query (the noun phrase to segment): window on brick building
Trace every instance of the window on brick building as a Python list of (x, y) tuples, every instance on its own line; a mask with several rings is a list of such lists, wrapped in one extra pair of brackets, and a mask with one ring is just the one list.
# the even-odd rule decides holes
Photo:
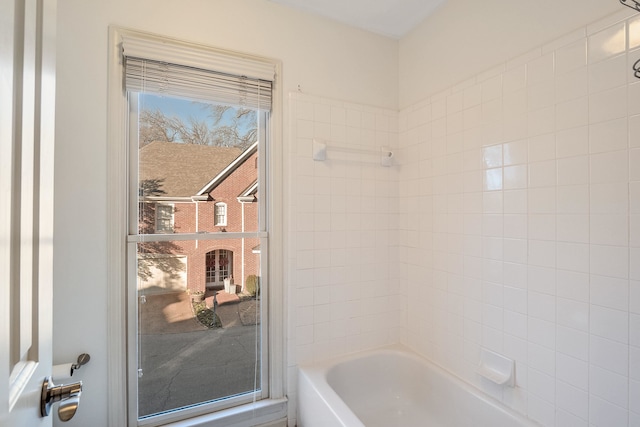
[(155, 207), (155, 227), (156, 233), (174, 233), (174, 206), (170, 204), (157, 204)]
[(225, 203), (220, 202), (215, 204), (214, 212), (215, 220), (215, 226), (226, 226), (227, 224), (227, 204)]

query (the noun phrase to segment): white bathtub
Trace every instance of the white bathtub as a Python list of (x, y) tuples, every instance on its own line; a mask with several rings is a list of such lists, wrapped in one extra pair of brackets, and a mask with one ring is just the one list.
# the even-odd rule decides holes
[(460, 380), (403, 347), (395, 346), (350, 356), (337, 360), (300, 367), (298, 379), (298, 427), (448, 427), (528, 427), (537, 425), (503, 406), (474, 387)]

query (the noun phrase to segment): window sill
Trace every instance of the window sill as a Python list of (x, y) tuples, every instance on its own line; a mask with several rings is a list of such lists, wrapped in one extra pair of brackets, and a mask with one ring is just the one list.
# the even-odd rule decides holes
[(235, 407), (177, 422), (163, 425), (165, 427), (246, 427), (257, 426), (286, 418), (287, 414), (287, 398), (279, 399), (267, 399), (248, 404)]

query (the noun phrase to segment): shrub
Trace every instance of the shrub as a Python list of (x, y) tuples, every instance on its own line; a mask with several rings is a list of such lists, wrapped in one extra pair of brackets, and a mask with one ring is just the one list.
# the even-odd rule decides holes
[(250, 294), (251, 296), (255, 296), (260, 293), (259, 292), (259, 277), (255, 275), (249, 275), (246, 279), (245, 284), (245, 288), (246, 292)]

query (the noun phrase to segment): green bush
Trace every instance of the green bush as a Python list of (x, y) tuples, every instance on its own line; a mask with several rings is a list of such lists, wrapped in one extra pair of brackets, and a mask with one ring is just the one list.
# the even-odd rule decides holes
[(251, 296), (255, 296), (259, 293), (260, 289), (259, 282), (259, 277), (255, 275), (249, 275), (246, 280), (245, 283), (245, 288), (246, 292), (250, 294)]

